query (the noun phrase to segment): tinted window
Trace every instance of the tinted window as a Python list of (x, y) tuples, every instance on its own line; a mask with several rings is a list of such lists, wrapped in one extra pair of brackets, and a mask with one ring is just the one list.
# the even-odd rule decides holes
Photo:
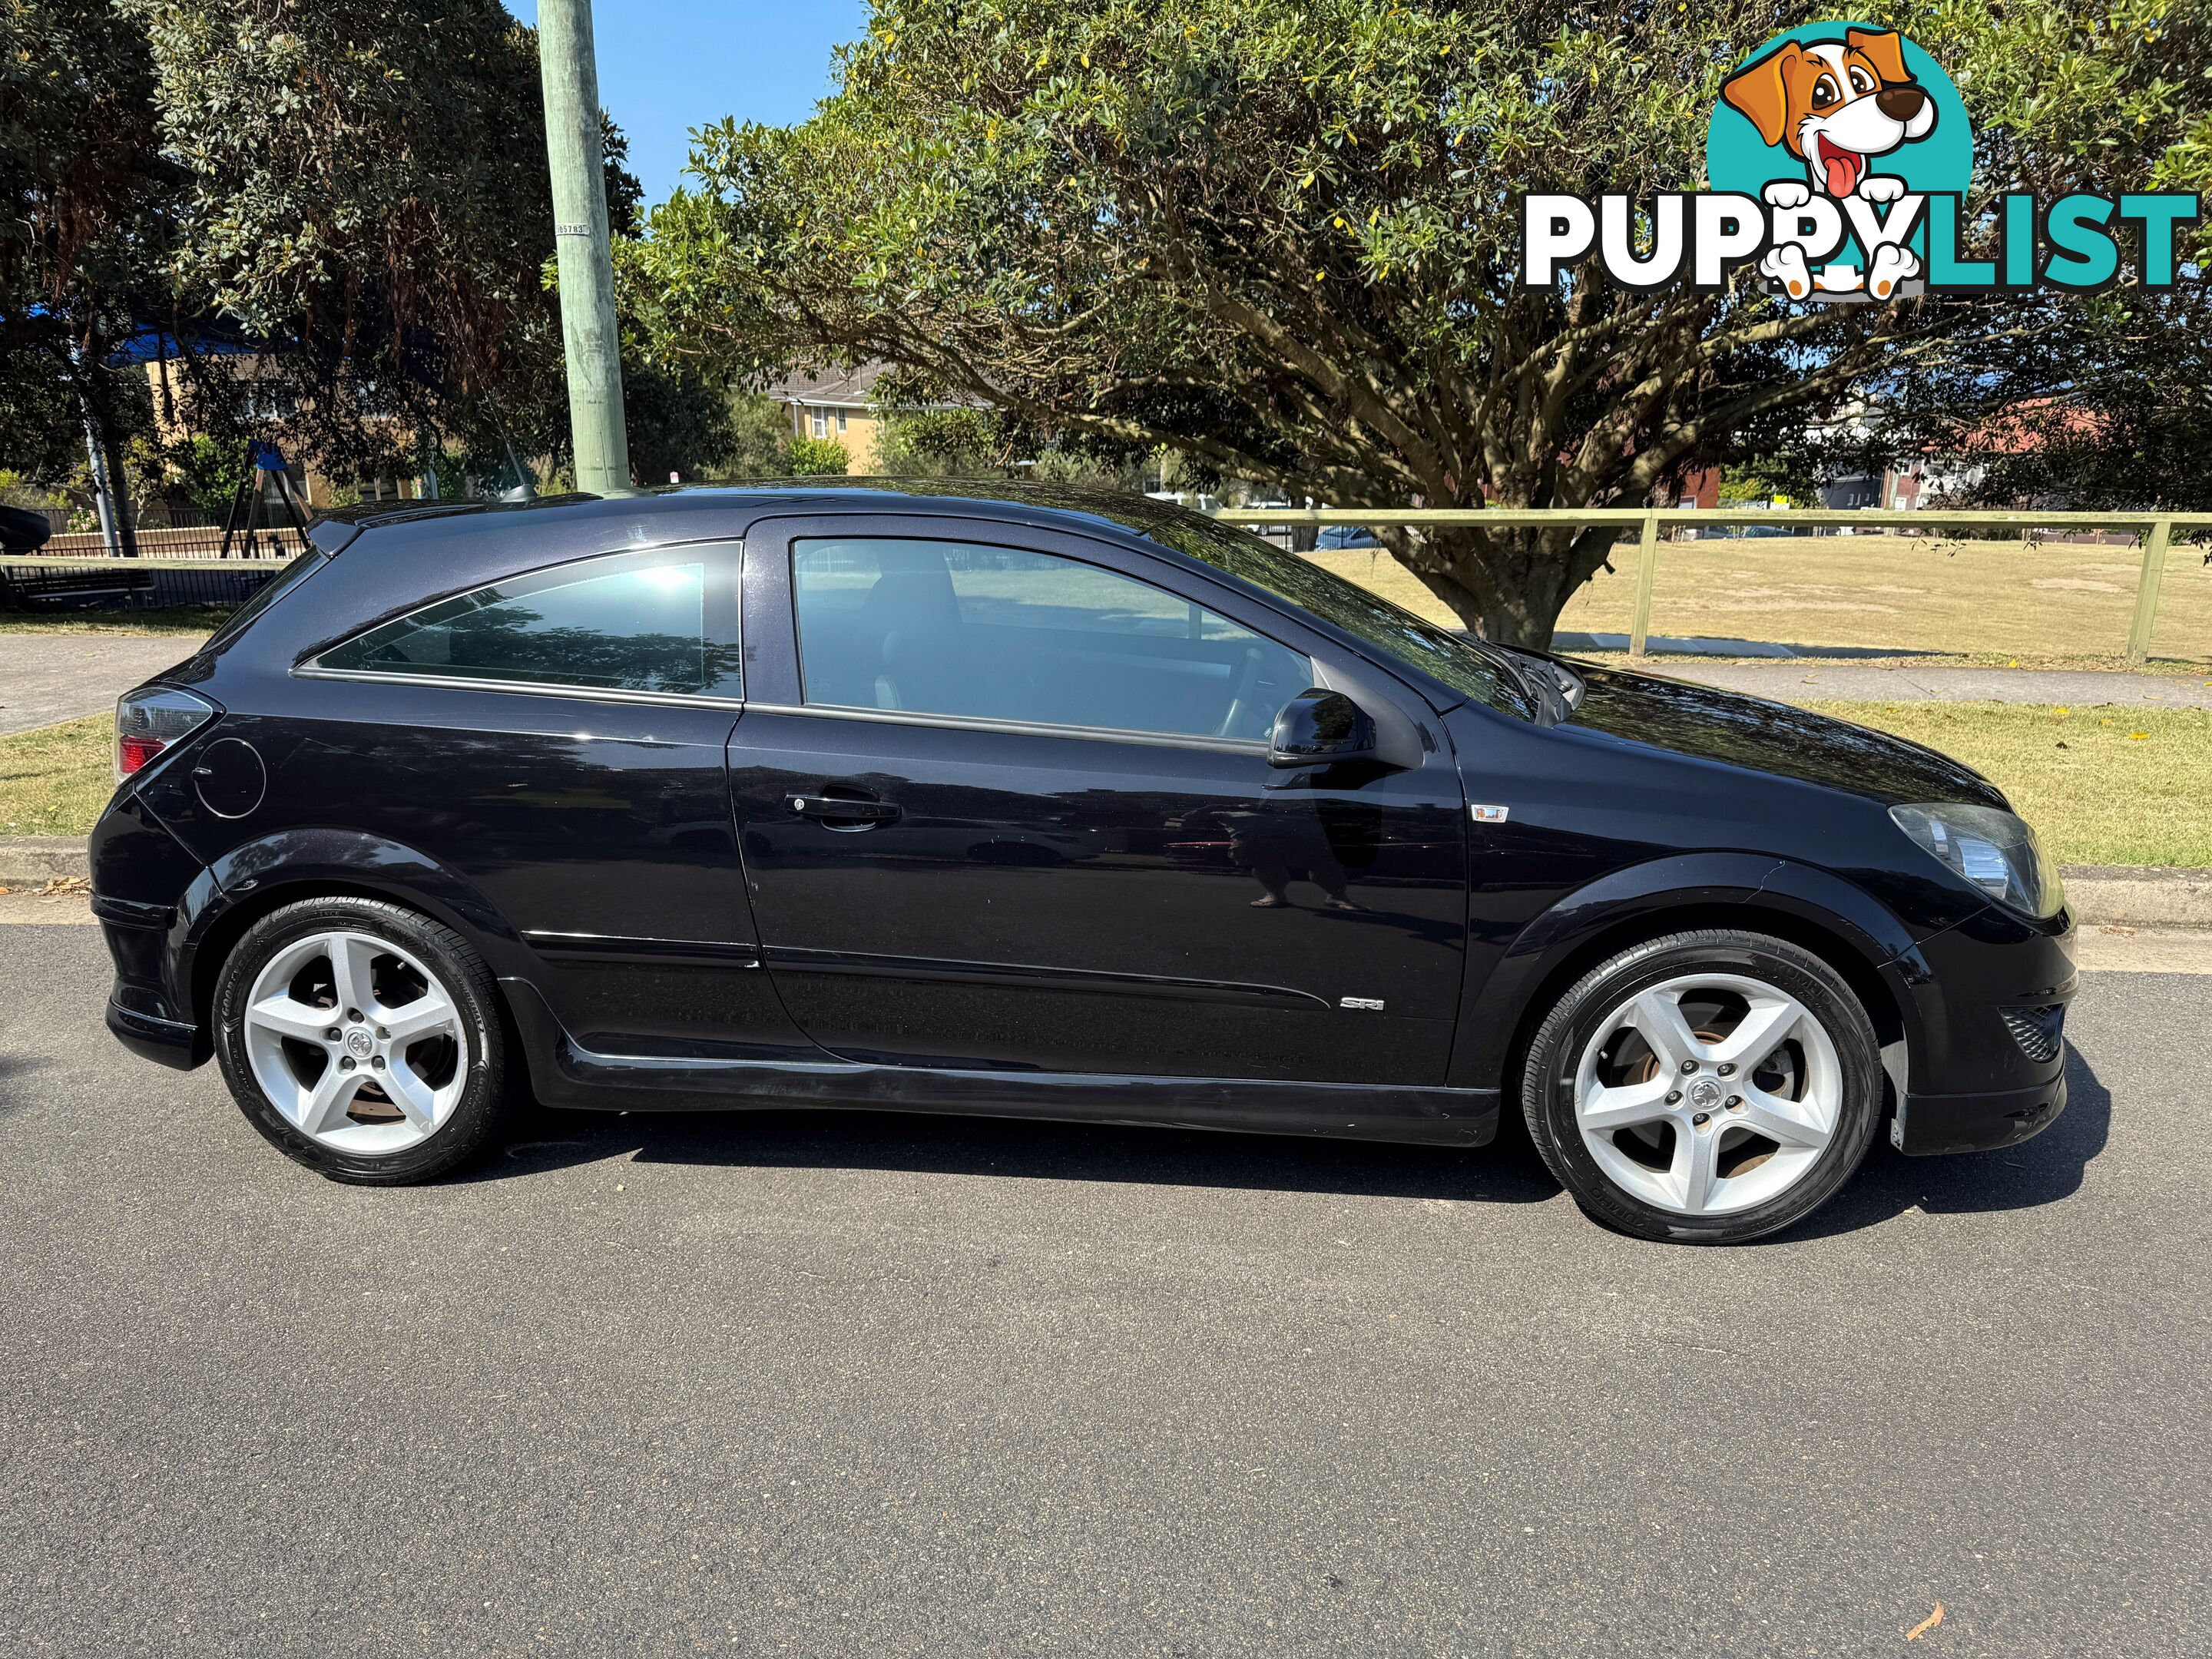
[(322, 668), (670, 694), (738, 696), (740, 670), (734, 637), (734, 596), (717, 592), (709, 575), (720, 564), (678, 557), (629, 555), (563, 566), (487, 586), (373, 629), (319, 659)]
[(1164, 545), (1251, 583), (1336, 625), (1360, 642), (1462, 694), (1523, 719), (1534, 719), (1537, 705), (1498, 647), (1439, 628), (1311, 562), (1225, 522), (1137, 496), (1103, 498), (1086, 493), (1060, 499), (1039, 488), (1024, 493), (1042, 504), (1098, 514)]
[(1281, 705), (1311, 684), (1308, 659), (1213, 612), (1144, 582), (1071, 559), (1022, 550), (960, 543), (868, 538), (796, 542), (794, 586), (807, 702), (1177, 735), (1264, 740)]

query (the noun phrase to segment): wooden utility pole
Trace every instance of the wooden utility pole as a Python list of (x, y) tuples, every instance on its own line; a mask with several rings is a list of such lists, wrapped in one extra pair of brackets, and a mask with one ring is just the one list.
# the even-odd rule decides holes
[(539, 0), (538, 37), (577, 489), (601, 495), (627, 492), (631, 489), (606, 203), (590, 0)]

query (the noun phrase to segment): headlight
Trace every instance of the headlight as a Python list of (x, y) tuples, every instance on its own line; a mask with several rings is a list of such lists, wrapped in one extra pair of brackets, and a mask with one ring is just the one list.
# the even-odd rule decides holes
[(2057, 870), (2042, 849), (2033, 829), (2016, 815), (1993, 808), (1968, 805), (1934, 804), (1893, 806), (1889, 815), (1903, 831), (1948, 868), (1998, 902), (2025, 915), (2039, 918), (2054, 915), (2063, 903), (2063, 886)]

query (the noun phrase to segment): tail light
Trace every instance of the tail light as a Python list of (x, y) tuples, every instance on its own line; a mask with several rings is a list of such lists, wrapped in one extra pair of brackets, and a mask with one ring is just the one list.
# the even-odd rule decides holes
[(165, 750), (206, 723), (219, 712), (215, 704), (191, 692), (167, 687), (151, 687), (125, 694), (117, 703), (115, 767), (118, 781), (137, 773)]

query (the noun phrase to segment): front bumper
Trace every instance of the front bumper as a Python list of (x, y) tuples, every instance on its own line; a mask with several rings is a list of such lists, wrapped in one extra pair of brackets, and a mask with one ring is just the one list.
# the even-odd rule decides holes
[(1991, 1150), (2016, 1145), (2042, 1133), (2063, 1113), (2069, 1097), (2063, 1068), (2058, 1076), (2029, 1088), (1991, 1093), (1954, 1095), (1907, 1095), (1900, 1099), (1891, 1127), (1891, 1142), (1901, 1153), (1916, 1156)]
[(2031, 921), (1995, 907), (1921, 943), (1914, 994), (1920, 1011), (1920, 1038), (1910, 1055), (1908, 1075), (1898, 1079), (1898, 1106), (1889, 1130), (1893, 1146), (1910, 1156), (1996, 1150), (2028, 1140), (2056, 1121), (2068, 1103), (2063, 1017), (2078, 987), (2072, 917), (2065, 912), (2048, 921)]

